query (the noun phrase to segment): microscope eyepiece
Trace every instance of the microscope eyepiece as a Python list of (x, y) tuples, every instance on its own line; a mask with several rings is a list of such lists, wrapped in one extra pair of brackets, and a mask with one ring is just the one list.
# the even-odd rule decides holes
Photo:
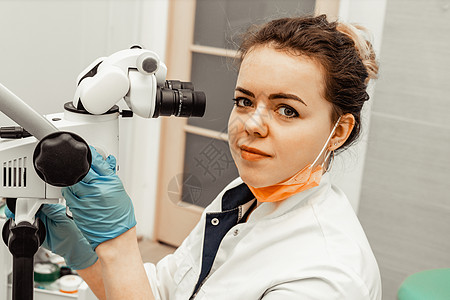
[(159, 87), (156, 94), (154, 115), (151, 117), (156, 118), (160, 116), (169, 116), (173, 115), (177, 117), (201, 117), (204, 115), (206, 107), (206, 97), (204, 92), (194, 90), (194, 85), (190, 82), (184, 82), (173, 80), (167, 80), (164, 87)]

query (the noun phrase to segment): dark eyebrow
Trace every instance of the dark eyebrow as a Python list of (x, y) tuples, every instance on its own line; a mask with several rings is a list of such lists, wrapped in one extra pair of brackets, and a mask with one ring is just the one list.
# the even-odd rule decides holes
[(235, 91), (237, 91), (241, 92), (249, 96), (254, 98), (256, 96), (253, 93), (248, 90), (245, 89), (241, 87), (237, 87), (236, 86)]
[(296, 100), (302, 103), (306, 106), (308, 105), (299, 97), (295, 95), (291, 94), (282, 93), (278, 93), (276, 94), (271, 94), (269, 97), (269, 99), (289, 99)]
[[(277, 99), (291, 99), (296, 100), (302, 103), (306, 106), (308, 105), (299, 97), (295, 95), (291, 94), (282, 93), (278, 93), (276, 94), (271, 94), (269, 97), (270, 100)], [(249, 96), (254, 98), (255, 96), (252, 92), (241, 87), (236, 87), (235, 90), (243, 93)]]

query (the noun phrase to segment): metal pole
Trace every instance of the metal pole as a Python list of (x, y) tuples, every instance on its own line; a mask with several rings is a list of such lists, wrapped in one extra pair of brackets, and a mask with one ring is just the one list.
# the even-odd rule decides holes
[(12, 300), (32, 300), (34, 295), (34, 277), (33, 264), (34, 260), (33, 257), (13, 257), (13, 266), (12, 291)]
[[(10, 299), (7, 297), (8, 293), (8, 274), (9, 276), (11, 269), (12, 271), (12, 257), (6, 245), (1, 245), (2, 243), (0, 242), (0, 300), (5, 300)], [(6, 220), (0, 217), (0, 229), (3, 228), (4, 224)]]
[(0, 83), (0, 111), (1, 111), (10, 118), (24, 128), (31, 134), (39, 140), (51, 133), (58, 131), (58, 129), (50, 122), (41, 115), (34, 110), (27, 104), (17, 96), (10, 91), (4, 86)]

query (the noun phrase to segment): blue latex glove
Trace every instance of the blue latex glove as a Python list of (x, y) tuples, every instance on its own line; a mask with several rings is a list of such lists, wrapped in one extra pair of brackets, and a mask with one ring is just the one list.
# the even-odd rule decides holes
[(106, 160), (91, 146), (92, 160), (91, 168), (83, 180), (72, 186), (62, 189), (62, 193), (78, 227), (94, 249), (101, 243), (114, 238), (124, 233), (136, 225), (133, 205), (130, 198), (127, 194), (120, 179), (116, 174), (116, 159), (113, 155), (108, 156)]
[[(88, 267), (94, 264), (98, 258), (96, 254), (92, 249), (90, 245), (79, 229), (78, 229), (73, 220), (69, 219), (66, 215), (66, 211), (65, 206), (58, 204), (44, 204), (36, 215), (39, 218), (43, 221), (46, 229), (46, 238), (41, 246), (61, 256), (65, 259), (67, 266), (76, 270), (80, 270)], [(14, 215), (6, 206), (5, 213), (8, 218), (14, 218)]]

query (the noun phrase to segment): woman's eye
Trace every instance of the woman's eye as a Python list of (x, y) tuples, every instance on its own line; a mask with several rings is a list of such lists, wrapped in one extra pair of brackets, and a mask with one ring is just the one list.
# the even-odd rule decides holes
[(252, 101), (246, 98), (234, 98), (233, 100), (235, 101), (235, 105), (239, 107), (245, 107), (252, 106)]
[(291, 107), (287, 106), (282, 106), (278, 108), (277, 108), (276, 112), (281, 115), (285, 117), (290, 118), (298, 117), (299, 115), (297, 111)]

